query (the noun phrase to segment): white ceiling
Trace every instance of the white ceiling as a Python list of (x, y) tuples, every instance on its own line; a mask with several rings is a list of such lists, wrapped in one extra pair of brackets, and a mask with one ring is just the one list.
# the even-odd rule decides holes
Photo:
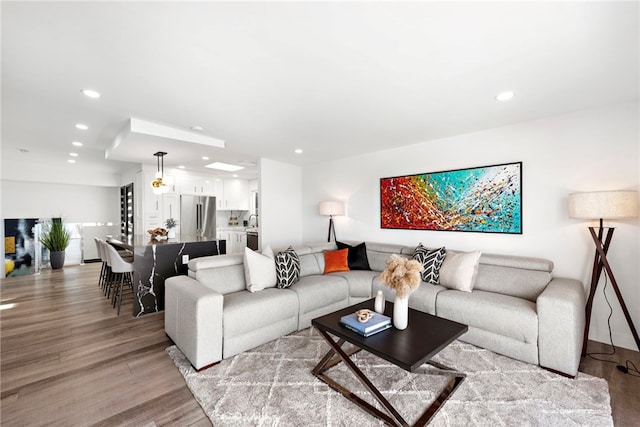
[[(127, 162), (104, 160), (104, 152), (131, 116), (187, 130), (194, 124), (204, 127), (203, 135), (226, 141), (226, 149), (210, 152), (194, 148), (190, 159), (180, 158), (189, 170), (204, 172), (202, 156), (228, 162), (255, 162), (259, 156), (301, 165), (504, 125), (560, 113), (639, 98), (639, 2), (531, 2), (317, 3), (109, 2), (2, 2), (2, 156), (4, 161), (41, 161), (66, 163), (70, 151), (79, 152), (78, 162), (119, 172), (131, 166)], [(166, 148), (165, 167), (176, 167), (180, 142)], [(510, 102), (498, 103), (493, 97), (502, 90), (512, 90), (517, 94)], [(92, 87), (103, 95), (98, 101), (84, 97), (79, 90)], [(155, 165), (154, 150), (139, 147), (150, 163)], [(88, 131), (75, 130), (74, 125), (80, 121), (90, 126)], [(84, 141), (84, 148), (72, 149), (72, 140)], [(255, 167), (240, 172), (255, 177)], [(295, 147), (304, 149), (302, 156), (293, 153)]]

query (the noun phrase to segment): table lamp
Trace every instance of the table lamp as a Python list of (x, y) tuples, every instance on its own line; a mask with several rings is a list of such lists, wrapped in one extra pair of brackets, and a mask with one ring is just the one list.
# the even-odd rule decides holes
[(603, 268), (609, 278), (638, 348), (640, 350), (640, 340), (628, 310), (614, 276), (606, 256), (611, 243), (614, 227), (607, 227), (606, 236), (603, 241), (604, 234), (603, 219), (617, 219), (638, 217), (638, 191), (601, 191), (596, 192), (573, 193), (569, 195), (569, 214), (570, 218), (587, 219), (599, 219), (599, 226), (597, 234), (594, 227), (588, 227), (596, 248), (593, 267), (589, 294), (586, 307), (586, 320), (582, 352), (582, 356), (586, 356), (586, 351), (594, 296)]

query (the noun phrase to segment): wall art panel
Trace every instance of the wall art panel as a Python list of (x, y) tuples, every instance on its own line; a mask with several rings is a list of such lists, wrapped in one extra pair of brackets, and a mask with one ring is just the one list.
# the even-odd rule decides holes
[(383, 229), (397, 229), (459, 231), (518, 234), (522, 234), (522, 162), (512, 163), (386, 178), (380, 179), (381, 225)]

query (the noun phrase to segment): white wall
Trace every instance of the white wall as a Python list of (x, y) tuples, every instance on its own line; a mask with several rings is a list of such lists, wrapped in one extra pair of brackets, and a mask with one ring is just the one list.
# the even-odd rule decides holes
[(78, 185), (54, 184), (2, 180), (1, 184), (2, 218), (46, 218), (59, 215), (64, 218), (66, 222), (80, 223), (85, 222), (109, 222), (120, 223), (120, 199), (118, 187), (109, 187)]
[[(4, 237), (4, 218), (49, 218), (55, 216), (60, 216), (68, 223), (104, 223), (113, 222), (119, 230), (120, 214), (120, 204), (119, 187), (109, 187), (44, 183), (6, 180), (0, 180), (0, 217), (2, 221), (0, 232)], [(0, 256), (4, 259), (4, 239), (2, 239)]]
[(260, 244), (262, 248), (268, 244), (274, 247), (279, 247), (298, 244), (302, 242), (302, 220), (301, 216), (302, 196), (302, 172), (300, 167), (268, 159), (260, 159), (259, 164), (260, 173), (259, 204), (260, 230)]
[(48, 162), (28, 161), (23, 160), (17, 161), (12, 161), (13, 153), (10, 158), (5, 149), (6, 159), (2, 158), (2, 163), (1, 180), (13, 180), (17, 179), (24, 182), (42, 182), (47, 183), (52, 182), (74, 185), (80, 182), (85, 182), (90, 183), (95, 186), (105, 186), (110, 187), (119, 186), (120, 180), (120, 175), (104, 168), (80, 164), (68, 165), (70, 164), (59, 165)]
[[(488, 252), (534, 256), (551, 259), (555, 264), (554, 275), (581, 279), (588, 286), (595, 248), (586, 227), (595, 224), (568, 218), (567, 195), (573, 192), (601, 190), (631, 189), (640, 190), (640, 156), (639, 107), (635, 102), (567, 114), (423, 143), (306, 167), (303, 171), (302, 202), (304, 241), (323, 241), (326, 235), (327, 218), (317, 215), (318, 201), (335, 199), (347, 201), (347, 216), (335, 218), (338, 239), (377, 241), (414, 245), (421, 242), (429, 246), (444, 246), (461, 250), (480, 250)], [(384, 230), (380, 228), (379, 178), (487, 165), (523, 161), (523, 235), (512, 235), (434, 231)], [(611, 223), (616, 229), (608, 257), (637, 330), (640, 326), (640, 220), (636, 218)], [(596, 295), (590, 337), (599, 341), (608, 341), (607, 318), (609, 311), (603, 297), (601, 284)], [(614, 308), (612, 327), (615, 344), (635, 349), (635, 345), (613, 292), (606, 292)]]

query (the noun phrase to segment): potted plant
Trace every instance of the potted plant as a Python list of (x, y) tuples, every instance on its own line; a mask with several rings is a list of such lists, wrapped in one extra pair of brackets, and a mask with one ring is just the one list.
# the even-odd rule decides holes
[(41, 234), (40, 241), (43, 246), (49, 250), (50, 254), (50, 264), (53, 269), (59, 269), (63, 267), (65, 258), (65, 251), (69, 244), (70, 234), (66, 229), (64, 224), (61, 218), (53, 218), (49, 227)]
[(165, 221), (165, 225), (168, 231), (168, 235), (167, 233), (168, 238), (175, 238), (175, 233), (174, 229), (176, 226), (176, 220), (173, 218), (169, 218)]

